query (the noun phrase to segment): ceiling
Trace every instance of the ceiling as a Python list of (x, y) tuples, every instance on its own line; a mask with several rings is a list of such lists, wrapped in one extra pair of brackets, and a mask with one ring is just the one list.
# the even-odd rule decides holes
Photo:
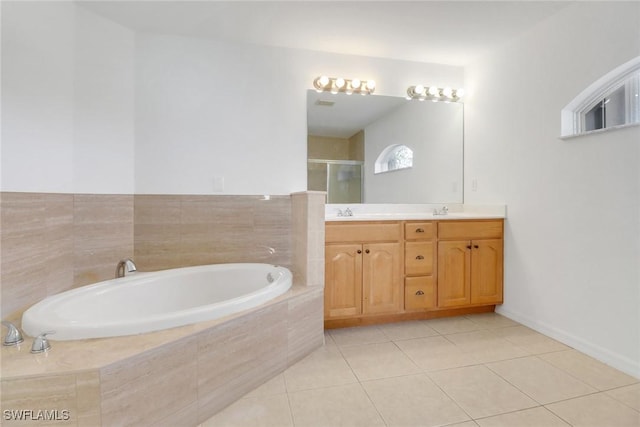
[(469, 64), (476, 58), (505, 43), (572, 3), (565, 1), (339, 1), (175, 1), (155, 0), (123, 1), (77, 0), (83, 7), (136, 31), (189, 36), (337, 53), (462, 66)]
[(375, 121), (380, 117), (387, 115), (393, 110), (403, 105), (407, 102), (404, 98), (387, 96), (369, 96), (349, 95), (342, 93), (332, 94), (324, 92), (320, 93), (310, 89), (307, 93), (307, 123), (309, 135), (339, 138), (349, 138)]

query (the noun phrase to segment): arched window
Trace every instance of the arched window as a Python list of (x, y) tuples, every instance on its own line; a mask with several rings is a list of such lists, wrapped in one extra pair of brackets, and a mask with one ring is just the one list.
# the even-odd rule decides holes
[(561, 111), (561, 136), (565, 137), (640, 123), (640, 57), (636, 57), (597, 80), (580, 94)]
[(374, 172), (375, 174), (397, 170), (401, 169), (410, 168), (413, 166), (413, 151), (405, 145), (394, 144), (387, 147), (383, 150), (376, 160), (374, 167)]

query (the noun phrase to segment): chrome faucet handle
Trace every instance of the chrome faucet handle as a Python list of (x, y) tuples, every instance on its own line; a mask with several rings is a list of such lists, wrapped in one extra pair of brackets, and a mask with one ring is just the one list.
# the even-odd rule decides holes
[(6, 321), (2, 321), (1, 323), (8, 328), (7, 334), (4, 338), (3, 343), (4, 346), (14, 346), (24, 341), (22, 334), (16, 326), (10, 322)]
[(345, 213), (344, 211), (344, 215), (349, 217), (353, 216), (353, 213), (350, 208), (346, 208)]
[(47, 331), (42, 333), (35, 338), (31, 348), (31, 353), (40, 353), (48, 351), (51, 347), (49, 341), (46, 337), (46, 335), (55, 334), (55, 331)]

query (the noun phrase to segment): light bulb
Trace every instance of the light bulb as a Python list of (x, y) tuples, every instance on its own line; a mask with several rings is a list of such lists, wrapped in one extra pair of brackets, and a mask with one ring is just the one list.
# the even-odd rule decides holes
[(451, 98), (453, 93), (452, 89), (449, 87), (445, 87), (442, 92), (443, 96), (448, 97), (446, 98)]
[(463, 88), (460, 88), (456, 90), (456, 96), (459, 98), (463, 97), (465, 92)]
[(358, 79), (353, 79), (351, 82), (351, 87), (355, 90), (359, 89), (361, 85), (361, 81)]
[(430, 86), (428, 93), (432, 96), (437, 96), (439, 91), (438, 92), (438, 88), (434, 86), (432, 86), (431, 88)]
[(318, 80), (319, 84), (323, 87), (325, 87), (327, 86), (329, 82), (329, 78), (326, 76), (321, 76)]
[(366, 88), (370, 91), (372, 92), (375, 88), (376, 85), (374, 80), (368, 80), (366, 83)]
[(422, 85), (416, 85), (414, 89), (414, 93), (418, 95), (422, 95), (424, 92), (425, 91), (425, 87)]
[(346, 83), (344, 79), (340, 77), (335, 80), (335, 85), (338, 89), (342, 89), (345, 85), (345, 83)]

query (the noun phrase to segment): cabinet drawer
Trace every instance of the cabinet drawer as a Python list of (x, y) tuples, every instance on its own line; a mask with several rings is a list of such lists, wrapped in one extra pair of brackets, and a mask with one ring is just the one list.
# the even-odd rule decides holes
[(405, 224), (405, 238), (408, 240), (430, 240), (434, 238), (436, 229), (434, 223), (430, 222), (409, 222)]
[(329, 243), (334, 242), (363, 242), (361, 243), (372, 242), (397, 241), (401, 239), (401, 227), (399, 222), (386, 222), (384, 223), (327, 223), (325, 230), (325, 241)]
[(434, 244), (429, 241), (427, 242), (405, 242), (405, 275), (429, 275), (433, 273)]
[(432, 276), (428, 276), (426, 277), (413, 277), (405, 279), (405, 310), (410, 311), (433, 308), (436, 307), (436, 287)]
[(438, 235), (439, 239), (471, 239), (494, 238), (503, 238), (503, 223), (501, 220), (495, 221), (464, 221), (452, 220), (450, 221), (443, 221), (438, 223)]

